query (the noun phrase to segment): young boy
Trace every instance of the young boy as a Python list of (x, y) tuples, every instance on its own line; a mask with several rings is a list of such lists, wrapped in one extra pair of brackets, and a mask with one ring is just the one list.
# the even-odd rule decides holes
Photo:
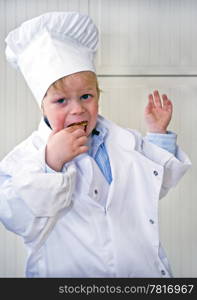
[(7, 58), (20, 69), (40, 106), (44, 115), (37, 131), (8, 154), (0, 164), (0, 219), (7, 229), (23, 237), (29, 251), (26, 270), (27, 277), (171, 277), (170, 267), (159, 241), (158, 200), (166, 194), (170, 188), (176, 184), (190, 166), (190, 161), (176, 144), (176, 135), (167, 131), (172, 112), (172, 104), (166, 95), (160, 96), (157, 90), (150, 96), (145, 112), (145, 116), (149, 133), (145, 139), (138, 132), (122, 128), (98, 114), (99, 90), (93, 60), (97, 42), (97, 29), (89, 17), (73, 12), (55, 12), (45, 14), (24, 23), (20, 27), (9, 34), (7, 38)]

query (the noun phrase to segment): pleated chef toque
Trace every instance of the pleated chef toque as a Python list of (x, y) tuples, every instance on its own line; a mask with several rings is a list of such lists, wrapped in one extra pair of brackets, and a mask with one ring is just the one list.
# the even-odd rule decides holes
[(28, 85), (40, 106), (43, 98), (50, 85), (62, 77), (81, 71), (95, 71), (94, 59), (98, 42), (98, 32), (97, 28), (89, 16), (75, 12), (49, 12), (22, 23), (20, 26), (9, 33), (6, 39), (6, 55), (7, 59), (13, 66), (21, 71)]

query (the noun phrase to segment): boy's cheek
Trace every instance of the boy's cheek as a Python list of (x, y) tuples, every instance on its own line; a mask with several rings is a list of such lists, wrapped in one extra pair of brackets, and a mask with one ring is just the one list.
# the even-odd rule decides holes
[(96, 127), (97, 117), (98, 114), (95, 114), (95, 115), (92, 119), (90, 124), (89, 125), (87, 129), (87, 135), (89, 136), (94, 128)]
[(64, 127), (64, 120), (54, 119), (52, 119), (48, 117), (48, 120), (52, 129), (58, 131), (62, 130)]

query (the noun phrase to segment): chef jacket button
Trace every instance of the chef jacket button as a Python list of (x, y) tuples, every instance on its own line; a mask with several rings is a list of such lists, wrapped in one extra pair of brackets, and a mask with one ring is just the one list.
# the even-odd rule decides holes
[(155, 170), (154, 169), (153, 173), (156, 177), (158, 174), (159, 173)]
[(98, 190), (96, 189), (95, 188), (94, 192), (97, 196), (98, 193)]
[(154, 224), (154, 221), (151, 219), (149, 219), (149, 222), (152, 224)]
[(164, 275), (166, 275), (166, 272), (163, 270), (161, 270), (161, 274)]

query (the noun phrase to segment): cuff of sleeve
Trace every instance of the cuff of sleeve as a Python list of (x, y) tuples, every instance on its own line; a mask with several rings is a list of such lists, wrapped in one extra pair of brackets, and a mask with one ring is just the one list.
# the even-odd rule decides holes
[(169, 131), (165, 134), (153, 133), (149, 132), (147, 133), (146, 138), (148, 141), (162, 148), (175, 155), (176, 155), (176, 151), (177, 145), (176, 146), (177, 135), (173, 132)]
[(157, 133), (147, 132), (147, 136), (150, 136), (160, 138), (172, 139), (176, 139), (177, 138), (177, 134), (171, 131), (167, 131), (167, 133), (165, 134)]
[(46, 164), (45, 165), (45, 173), (65, 173), (66, 172), (68, 168), (68, 164), (64, 164), (64, 165), (61, 171), (59, 172), (56, 171), (51, 168)]

